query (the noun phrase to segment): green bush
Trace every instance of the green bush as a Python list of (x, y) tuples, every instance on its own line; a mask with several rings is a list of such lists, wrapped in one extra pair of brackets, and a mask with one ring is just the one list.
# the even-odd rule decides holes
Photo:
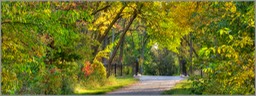
[(67, 66), (66, 68), (62, 70), (62, 94), (70, 94), (74, 93), (74, 87), (75, 89), (77, 82), (78, 84), (78, 74), (80, 69), (79, 68), (78, 63), (74, 62), (65, 62), (66, 67)]
[[(238, 64), (234, 64), (236, 63), (221, 61), (223, 62), (216, 63), (216, 65), (217, 66), (209, 65), (212, 67), (206, 68), (203, 70), (205, 75), (201, 78), (200, 76), (193, 76), (189, 78), (193, 81), (192, 92), (195, 94), (237, 94), (235, 95), (244, 94), (254, 94), (254, 79), (255, 81), (254, 77), (253, 66), (252, 59), (247, 59), (249, 60), (248, 64), (241, 66)], [(215, 64), (215, 63), (211, 63), (214, 64)]]
[(14, 94), (19, 90), (19, 86), (18, 85), (19, 81), (16, 75), (16, 73), (11, 71), (4, 68), (2, 70), (2, 77), (1, 81), (2, 79), (1, 84), (2, 85), (1, 88), (2, 94)]
[(62, 82), (62, 75), (60, 71), (60, 70), (55, 67), (54, 67), (50, 69), (44, 77), (44, 85), (43, 89), (40, 89), (44, 91), (44, 94), (61, 94)]

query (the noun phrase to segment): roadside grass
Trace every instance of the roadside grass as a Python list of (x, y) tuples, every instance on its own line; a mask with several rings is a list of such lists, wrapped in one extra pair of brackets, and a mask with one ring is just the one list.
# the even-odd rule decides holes
[(75, 90), (75, 94), (82, 95), (93, 95), (104, 94), (120, 88), (126, 86), (136, 83), (139, 80), (137, 79), (136, 79), (131, 76), (126, 76), (122, 77), (115, 77), (117, 78), (113, 77), (109, 78), (109, 80), (102, 86), (97, 87), (83, 88), (76, 88)]
[(192, 81), (184, 80), (178, 83), (171, 89), (163, 92), (162, 94), (165, 95), (192, 95), (191, 89), (192, 87)]

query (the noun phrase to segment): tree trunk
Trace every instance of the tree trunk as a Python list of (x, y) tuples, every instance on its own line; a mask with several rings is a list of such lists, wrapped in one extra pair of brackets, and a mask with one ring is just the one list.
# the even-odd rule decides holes
[(190, 36), (190, 46), (189, 44), (190, 48), (190, 59), (191, 63), (190, 68), (190, 75), (194, 74), (193, 73), (193, 69), (191, 68), (193, 68), (192, 66), (193, 62), (192, 61), (193, 57), (192, 59), (193, 54), (192, 47), (192, 34), (191, 32), (189, 38)]
[(144, 53), (145, 47), (149, 37), (146, 33), (146, 31), (144, 31), (143, 35), (144, 35), (143, 39), (141, 43), (142, 43), (141, 54), (141, 60), (142, 58), (141, 65), (141, 69), (140, 67), (141, 71), (141, 75), (143, 72), (143, 67), (144, 57)]
[[(124, 31), (121, 35), (119, 40), (111, 56), (108, 63), (108, 68), (112, 67), (111, 66), (111, 62), (112, 64), (113, 59), (116, 54), (117, 51), (120, 46), (121, 42), (123, 42), (125, 35), (129, 28), (132, 23), (137, 16), (137, 14), (135, 10), (133, 14), (133, 15), (128, 24), (124, 30)], [(107, 77), (111, 76), (110, 75), (110, 71), (108, 71)]]
[[(120, 51), (119, 54), (120, 52), (119, 56), (118, 63), (120, 66), (120, 76), (124, 75), (123, 74), (122, 66), (123, 68), (122, 63), (123, 55), (124, 47), (125, 37), (124, 39), (121, 43), (120, 47)], [(122, 28), (126, 28), (125, 27), (126, 20), (124, 19), (121, 20), (123, 21)]]
[(139, 65), (139, 60), (138, 59), (140, 58), (136, 58), (135, 67), (135, 75), (137, 76), (139, 71), (139, 67), (138, 69)]
[(116, 63), (114, 65), (115, 67), (114, 72), (116, 77), (116, 68), (117, 64)]
[[(192, 45), (192, 50), (196, 57), (199, 58), (199, 56), (196, 52), (193, 46)], [(202, 67), (200, 67), (200, 72), (201, 78), (203, 76)], [(182, 39), (186, 41), (189, 46), (190, 44), (190, 42), (185, 38)]]
[[(114, 29), (112, 29), (112, 38), (111, 42), (114, 43), (115, 35)], [(110, 67), (112, 67), (111, 65), (108, 69), (111, 75), (112, 68)], [(112, 50), (110, 53), (110, 57), (113, 53), (113, 52)]]
[[(124, 42), (125, 41), (121, 42), (120, 49), (119, 59), (118, 64), (119, 64), (121, 68), (120, 67), (121, 74), (120, 74), (122, 77), (122, 64), (123, 52), (123, 48), (124, 50), (123, 46)], [(124, 37), (124, 39), (125, 39), (125, 38)]]
[[(103, 49), (105, 49), (108, 43), (108, 38), (106, 36), (103, 43)], [(102, 61), (105, 67), (107, 64), (107, 59), (103, 57), (102, 60)]]

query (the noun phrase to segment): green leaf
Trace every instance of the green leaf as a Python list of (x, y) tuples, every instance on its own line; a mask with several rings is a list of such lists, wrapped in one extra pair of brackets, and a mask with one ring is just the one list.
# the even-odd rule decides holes
[(203, 55), (208, 48), (206, 47), (202, 48), (199, 52), (199, 55), (202, 56), (203, 56)]
[(209, 49), (213, 51), (214, 54), (216, 51), (214, 47), (212, 47)]
[(205, 52), (205, 56), (209, 56), (210, 52), (210, 50), (206, 50)]
[(225, 31), (221, 29), (220, 31), (220, 35), (222, 35), (224, 32)]
[(233, 36), (231, 35), (229, 35), (230, 40), (233, 40)]

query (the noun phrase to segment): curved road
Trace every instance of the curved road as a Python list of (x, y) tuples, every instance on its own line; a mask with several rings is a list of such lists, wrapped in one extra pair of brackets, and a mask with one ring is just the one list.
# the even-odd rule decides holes
[(160, 95), (163, 91), (168, 90), (174, 86), (175, 84), (181, 80), (183, 80), (184, 79), (179, 76), (143, 76), (139, 77), (139, 82), (134, 84), (130, 86), (125, 87), (114, 91), (112, 92), (107, 93), (106, 95)]

